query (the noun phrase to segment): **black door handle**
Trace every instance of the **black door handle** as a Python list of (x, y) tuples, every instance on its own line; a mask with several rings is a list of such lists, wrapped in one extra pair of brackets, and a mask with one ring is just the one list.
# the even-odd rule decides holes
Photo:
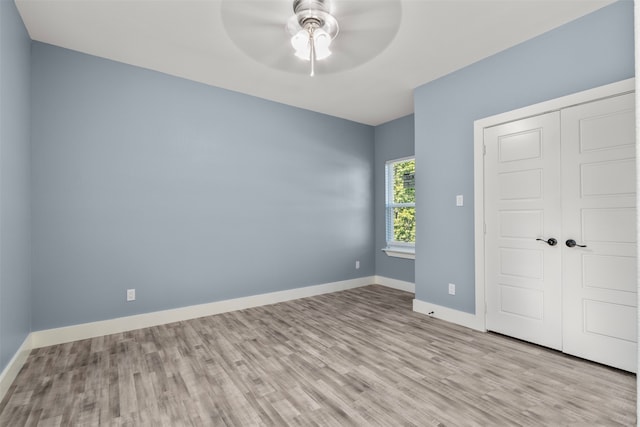
[(565, 243), (567, 247), (568, 247), (572, 248), (577, 246), (578, 247), (588, 247), (585, 245), (581, 245), (576, 243), (576, 241), (572, 239), (568, 239)]
[(557, 244), (557, 240), (554, 238), (550, 238), (547, 240), (539, 238), (535, 239), (538, 241), (542, 241), (547, 243), (547, 244), (551, 246), (555, 246)]

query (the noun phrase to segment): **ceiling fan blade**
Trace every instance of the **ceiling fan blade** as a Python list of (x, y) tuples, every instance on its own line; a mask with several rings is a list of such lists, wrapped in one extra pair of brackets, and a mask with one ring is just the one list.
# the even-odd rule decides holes
[[(278, 54), (274, 54), (264, 63), (272, 68), (286, 71), (295, 74), (304, 75), (308, 75), (310, 71), (310, 62), (302, 60), (294, 56), (292, 50), (285, 53), (281, 52)], [(316, 70), (319, 68), (316, 62)]]
[(285, 26), (288, 18), (293, 15), (292, 4), (285, 0), (225, 0), (221, 2), (221, 15), (225, 26), (246, 25), (262, 23), (267, 23), (276, 25)]
[(348, 19), (355, 19), (379, 23), (384, 22), (386, 19), (395, 20), (395, 16), (401, 12), (401, 4), (396, 0), (334, 0), (333, 3), (334, 16), (339, 20)]
[(397, 28), (369, 28), (371, 29), (350, 30), (339, 33), (332, 44), (332, 47), (343, 45), (358, 46), (356, 47), (367, 49), (378, 49), (383, 48), (390, 44), (394, 38), (397, 32)]

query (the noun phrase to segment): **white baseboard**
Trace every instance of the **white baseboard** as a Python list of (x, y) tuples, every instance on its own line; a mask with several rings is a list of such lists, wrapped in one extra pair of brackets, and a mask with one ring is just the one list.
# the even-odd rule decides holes
[(0, 401), (2, 401), (8, 390), (13, 382), (26, 361), (29, 354), (32, 348), (32, 336), (30, 333), (25, 339), (23, 343), (4, 369), (0, 374)]
[(39, 331), (35, 331), (29, 334), (20, 348), (0, 375), (0, 401), (3, 398), (28, 357), (29, 353), (32, 349), (133, 330), (233, 311), (283, 302), (308, 297), (366, 286), (374, 283), (391, 288), (414, 293), (416, 284), (380, 276), (369, 276), (361, 278), (293, 289), (191, 306), (142, 314)]
[(463, 326), (479, 331), (486, 332), (485, 324), (483, 319), (476, 315), (433, 304), (416, 299), (413, 299), (413, 311)]
[(32, 348), (37, 348), (133, 330), (196, 318), (271, 304), (355, 288), (372, 284), (375, 276), (361, 278), (293, 289), (191, 306), (136, 315), (58, 328), (32, 332)]
[(376, 275), (374, 278), (374, 283), (387, 287), (411, 293), (415, 293), (415, 283), (404, 281)]

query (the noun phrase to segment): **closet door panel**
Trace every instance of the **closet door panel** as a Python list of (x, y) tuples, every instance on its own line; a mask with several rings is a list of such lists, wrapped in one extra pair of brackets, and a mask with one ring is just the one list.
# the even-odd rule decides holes
[[(562, 243), (563, 321), (563, 351), (578, 356), (630, 371), (635, 371), (636, 363), (637, 309), (636, 254), (635, 127), (634, 94), (627, 94), (565, 109), (561, 111), (562, 195), (563, 239)], [(577, 243), (571, 248), (565, 243), (571, 239)]]
[(488, 329), (556, 349), (562, 349), (560, 247), (538, 239), (560, 238), (560, 231), (559, 148), (559, 112), (554, 112), (485, 129), (485, 204), (486, 238), (485, 242), (486, 300), (487, 305), (486, 324)]

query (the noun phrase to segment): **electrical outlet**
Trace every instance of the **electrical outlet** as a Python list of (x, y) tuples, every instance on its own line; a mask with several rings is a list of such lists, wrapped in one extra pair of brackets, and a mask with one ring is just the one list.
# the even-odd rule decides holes
[(132, 301), (136, 300), (136, 298), (135, 289), (127, 289), (126, 298), (127, 301)]
[(459, 207), (464, 205), (463, 195), (457, 195), (456, 198), (456, 206), (458, 206)]
[(455, 287), (457, 285), (450, 283), (448, 285), (448, 293), (451, 295), (455, 295), (456, 292)]
[(358, 260), (356, 260), (355, 264), (355, 268), (358, 269), (360, 268), (360, 261)]

